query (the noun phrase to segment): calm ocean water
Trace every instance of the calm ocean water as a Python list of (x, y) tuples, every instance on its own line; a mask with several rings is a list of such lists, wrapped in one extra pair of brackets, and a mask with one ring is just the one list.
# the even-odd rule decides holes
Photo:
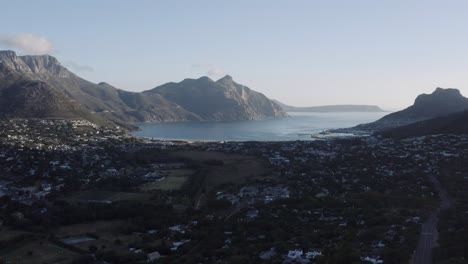
[(311, 134), (320, 132), (326, 129), (343, 128), (354, 126), (358, 124), (372, 122), (389, 113), (365, 113), (361, 112), (351, 113), (317, 113), (289, 112), (290, 118), (272, 120), (252, 121), (218, 122), (188, 122), (166, 123), (147, 123), (138, 125), (142, 130), (133, 132), (135, 136), (166, 139), (201, 140), (250, 140), (265, 141), (298, 140), (310, 140), (312, 137), (303, 134)]

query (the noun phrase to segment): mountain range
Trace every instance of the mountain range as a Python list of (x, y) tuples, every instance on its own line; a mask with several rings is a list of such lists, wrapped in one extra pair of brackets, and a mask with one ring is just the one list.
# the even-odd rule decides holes
[(143, 92), (131, 92), (122, 90), (103, 82), (96, 84), (79, 77), (61, 65), (57, 59), (49, 55), (33, 56), (18, 56), (12, 51), (0, 51), (0, 115), (8, 117), (24, 117), (83, 118), (99, 123), (112, 123), (126, 126), (130, 123), (148, 122), (195, 121), (220, 121), (249, 120), (279, 118), (287, 116), (281, 107), (264, 95), (237, 83), (229, 76), (214, 81), (207, 77), (202, 77), (198, 79), (186, 79), (178, 83), (168, 83)]
[(287, 112), (315, 112), (319, 113), (338, 112), (386, 112), (378, 106), (374, 105), (327, 105), (319, 106), (303, 107), (299, 107), (287, 105), (276, 100), (273, 100), (279, 105)]
[[(12, 51), (0, 51), (0, 117), (39, 118), (83, 118), (99, 124), (120, 125), (129, 128), (135, 128), (131, 123), (153, 122), (254, 120), (287, 117), (286, 111), (321, 112), (381, 112), (380, 107), (369, 105), (341, 105), (310, 107), (293, 107), (271, 100), (264, 95), (237, 83), (228, 75), (216, 81), (206, 77), (195, 79), (186, 79), (177, 83), (172, 82), (141, 92), (124, 91), (104, 82), (96, 84), (79, 77), (61, 65), (57, 59), (49, 55), (33, 56), (18, 56)], [(372, 131), (385, 136), (395, 136), (399, 137), (425, 135), (441, 133), (468, 133), (468, 98), (463, 97), (458, 89), (450, 88), (437, 88), (433, 93), (419, 95), (412, 106), (400, 111), (392, 113), (372, 123), (358, 125), (351, 129)]]

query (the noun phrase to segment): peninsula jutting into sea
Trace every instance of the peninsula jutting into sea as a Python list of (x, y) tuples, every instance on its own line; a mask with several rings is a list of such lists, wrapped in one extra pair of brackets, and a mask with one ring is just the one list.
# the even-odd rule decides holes
[(277, 263), (286, 264), (457, 264), (468, 263), (468, 104), (466, 80), (468, 38), (466, 32), (468, 2), (462, 1), (438, 2), (396, 1), (211, 1), (88, 1), (72, 2), (44, 0), (39, 2), (8, 1), (2, 4), (0, 39), (0, 264), (122, 264), (126, 263), (247, 264)]

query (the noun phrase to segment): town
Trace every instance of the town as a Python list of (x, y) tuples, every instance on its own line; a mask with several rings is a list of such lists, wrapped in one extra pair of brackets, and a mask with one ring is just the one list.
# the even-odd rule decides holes
[[(0, 121), (0, 263), (285, 263), (403, 263), (413, 259), (422, 226), (434, 212), (438, 212), (438, 245), (434, 250), (434, 259), (464, 259), (468, 245), (465, 240), (468, 222), (465, 185), (468, 180), (468, 136), (442, 135), (403, 139), (391, 139), (372, 136), (329, 139), (310, 141), (264, 142), (190, 142), (137, 138), (118, 128), (101, 127), (84, 120), (36, 119), (11, 119)], [(451, 204), (441, 205), (441, 185)]]

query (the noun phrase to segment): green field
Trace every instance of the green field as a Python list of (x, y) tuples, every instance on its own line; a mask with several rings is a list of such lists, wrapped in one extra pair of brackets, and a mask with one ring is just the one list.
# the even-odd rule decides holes
[(51, 243), (46, 240), (37, 240), (35, 241), (27, 242), (19, 247), (0, 255), (0, 263), (5, 263), (1, 261), (5, 261), (7, 263), (23, 264), (38, 263), (56, 263), (60, 264), (71, 263), (72, 260), (78, 256), (78, 254), (70, 250), (63, 248)]
[(152, 195), (147, 193), (137, 193), (123, 192), (101, 191), (86, 191), (75, 194), (69, 198), (70, 201), (77, 202), (96, 202), (109, 203), (121, 201), (145, 201), (150, 199)]
[(170, 156), (187, 158), (201, 163), (212, 160), (219, 160), (223, 162), (223, 166), (209, 166), (205, 183), (208, 190), (220, 185), (227, 183), (239, 184), (244, 183), (250, 179), (266, 177), (263, 175), (271, 175), (273, 174), (266, 161), (260, 158), (235, 154), (229, 154), (216, 152), (196, 151), (179, 151), (171, 153)]
[(179, 190), (188, 179), (194, 172), (194, 170), (186, 169), (179, 169), (175, 170), (171, 170), (168, 176), (164, 178), (164, 179), (160, 181), (156, 181), (143, 184), (140, 188), (142, 191), (161, 190)]
[[(3, 226), (0, 229), (0, 241), (7, 241), (16, 238), (20, 236), (30, 235), (31, 234), (25, 231), (17, 230)], [(1, 253), (1, 248), (0, 251)]]
[(276, 174), (271, 170), (269, 165), (264, 159), (256, 157), (236, 154), (230, 154), (217, 152), (197, 151), (177, 151), (167, 154), (172, 157), (188, 159), (199, 164), (203, 167), (203, 173), (196, 183), (197, 192), (194, 197), (193, 203), (197, 209), (206, 204), (207, 194), (222, 185), (229, 184), (244, 184), (250, 181), (272, 179), (276, 178)]

